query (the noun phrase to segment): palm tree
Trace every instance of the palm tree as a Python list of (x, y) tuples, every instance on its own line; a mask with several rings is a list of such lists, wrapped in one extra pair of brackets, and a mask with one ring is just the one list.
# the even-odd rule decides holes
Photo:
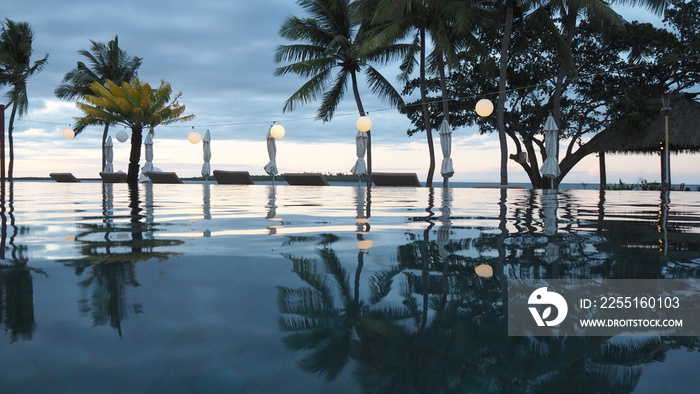
[[(31, 59), (34, 36), (33, 30), (27, 22), (15, 22), (5, 18), (0, 35), (0, 73), (2, 77), (1, 84), (9, 84), (11, 88), (6, 95), (9, 100), (8, 105), (12, 105), (8, 126), (9, 163), (8, 168), (8, 177), (11, 181), (13, 177), (14, 158), (13, 137), (14, 120), (16, 116), (22, 117), (28, 110), (27, 79), (41, 71), (48, 62), (48, 53), (41, 59), (32, 63)], [(4, 167), (1, 172), (4, 174)], [(4, 142), (2, 148), (4, 151)]]
[[(435, 168), (435, 155), (426, 82), (426, 73), (430, 68), (440, 76), (443, 102), (444, 118), (449, 121), (449, 110), (447, 90), (445, 82), (444, 69), (454, 63), (459, 40), (467, 36), (473, 25), (475, 8), (470, 3), (457, 0), (365, 0), (365, 3), (377, 3), (373, 21), (377, 23), (386, 23), (383, 34), (375, 34), (377, 40), (401, 40), (411, 31), (416, 31), (411, 46), (411, 50), (403, 60), (401, 78), (406, 81), (415, 68), (415, 56), (418, 56), (419, 78), (422, 111), (428, 144), (430, 163), (426, 183), (426, 187), (431, 187)], [(428, 35), (432, 43), (433, 51), (428, 60)]]
[[(90, 40), (92, 45), (90, 50), (81, 50), (77, 52), (85, 57), (88, 62), (78, 61), (76, 68), (66, 73), (61, 84), (53, 91), (58, 98), (72, 100), (92, 93), (89, 86), (92, 82), (99, 82), (103, 84), (109, 79), (118, 85), (137, 77), (137, 71), (141, 64), (142, 58), (131, 56), (119, 47), (118, 36), (106, 44)], [(105, 153), (104, 149), (110, 125), (105, 123), (102, 139), (102, 156), (101, 169), (103, 169), (106, 163)]]
[[(283, 108), (283, 112), (292, 111), (298, 104), (304, 104), (322, 97), (316, 118), (324, 122), (331, 120), (345, 92), (348, 82), (350, 83), (360, 117), (366, 115), (358, 88), (357, 75), (364, 70), (366, 79), (374, 94), (395, 106), (403, 105), (402, 98), (392, 85), (373, 67), (368, 63), (375, 62), (385, 63), (394, 59), (398, 59), (408, 51), (409, 46), (404, 44), (395, 44), (371, 47), (367, 44), (374, 36), (375, 30), (370, 24), (369, 18), (362, 18), (362, 11), (353, 5), (350, 0), (298, 0), (297, 3), (310, 15), (306, 18), (290, 17), (285, 21), (280, 29), (280, 36), (298, 44), (282, 45), (277, 48), (275, 59), (278, 63), (293, 62), (277, 69), (274, 75), (279, 76), (291, 73), (310, 79), (286, 101)], [(369, 178), (372, 172), (371, 155), (371, 134), (367, 131), (368, 139), (367, 157)], [(338, 71), (334, 78), (333, 72), (336, 68)]]
[(130, 157), (127, 178), (127, 183), (136, 184), (138, 179), (140, 158), (143, 135), (143, 129), (147, 128), (152, 131), (156, 126), (189, 121), (194, 119), (194, 115), (182, 115), (186, 109), (185, 105), (177, 103), (181, 93), (179, 93), (171, 100), (172, 89), (169, 83), (162, 81), (159, 87), (155, 90), (148, 84), (135, 79), (130, 82), (122, 82), (120, 86), (109, 80), (105, 80), (106, 86), (99, 82), (94, 82), (89, 85), (92, 93), (81, 97), (84, 102), (78, 102), (77, 107), (84, 112), (84, 116), (76, 118), (76, 132), (80, 132), (86, 127), (92, 125), (119, 124), (130, 128), (132, 132)]

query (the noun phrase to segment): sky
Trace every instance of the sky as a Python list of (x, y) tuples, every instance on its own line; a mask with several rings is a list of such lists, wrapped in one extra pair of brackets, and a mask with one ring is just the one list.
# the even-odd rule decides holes
[[(184, 1), (144, 1), (24, 0), (2, 3), (0, 17), (29, 23), (34, 31), (34, 61), (49, 53), (49, 62), (46, 68), (28, 81), (29, 112), (15, 123), (15, 176), (45, 177), (51, 172), (71, 172), (79, 177), (99, 177), (102, 127), (89, 128), (72, 140), (63, 139), (62, 133), (80, 113), (72, 102), (58, 100), (53, 93), (65, 74), (84, 58), (76, 51), (90, 48), (90, 40), (106, 43), (118, 35), (120, 48), (143, 59), (138, 78), (156, 86), (164, 79), (182, 96), (180, 100), (196, 118), (192, 122), (156, 128), (153, 165), (164, 171), (175, 171), (182, 177), (199, 176), (203, 161), (201, 144), (191, 145), (186, 138), (193, 129), (203, 134), (209, 129), (212, 139), (212, 169), (246, 170), (255, 175), (262, 175), (268, 159), (265, 140), (268, 129), (275, 121), (286, 128), (286, 137), (277, 141), (277, 163), (280, 172), (348, 173), (356, 161), (355, 142), (357, 111), (351, 93), (347, 93), (332, 121), (325, 123), (314, 119), (318, 102), (299, 107), (292, 112), (282, 113), (283, 102), (306, 81), (293, 75), (275, 77), (274, 53), (277, 46), (287, 44), (277, 33), (285, 17), (305, 15), (293, 0), (270, 0), (225, 2), (216, 0)], [(408, 120), (386, 104), (373, 98), (367, 86), (361, 85), (364, 104), (372, 120), (372, 151), (374, 171), (415, 171), (424, 182), (429, 160), (425, 133), (407, 137)], [(497, 134), (482, 135), (473, 127), (454, 129), (452, 153), (455, 169), (454, 181), (479, 182), (499, 182), (500, 159)], [(660, 180), (658, 156), (628, 155), (606, 156), (608, 181), (636, 182), (641, 178), (653, 181)], [(700, 183), (700, 174), (694, 171), (700, 159), (697, 155), (673, 155), (671, 165), (673, 183)], [(563, 181), (570, 183), (597, 183), (599, 171), (597, 157), (590, 155), (576, 166)], [(113, 127), (110, 133), (114, 141), (114, 170), (127, 171), (129, 144), (116, 142), (115, 135), (122, 127)], [(620, 13), (627, 19), (658, 23), (658, 18), (641, 9), (621, 8)], [(510, 162), (509, 182), (527, 182), (527, 176), (518, 164)], [(434, 132), (437, 166), (434, 181), (439, 184), (441, 155), (438, 134)], [(398, 68), (382, 68), (389, 80), (398, 74)]]

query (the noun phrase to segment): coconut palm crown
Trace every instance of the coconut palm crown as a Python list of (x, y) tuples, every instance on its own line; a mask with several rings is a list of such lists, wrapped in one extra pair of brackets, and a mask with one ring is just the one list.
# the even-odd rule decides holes
[[(72, 100), (91, 93), (89, 85), (94, 82), (103, 82), (108, 79), (120, 85), (123, 81), (129, 81), (137, 76), (137, 71), (142, 62), (141, 58), (130, 55), (119, 47), (118, 35), (112, 40), (110, 40), (107, 44), (90, 40), (91, 44), (90, 50), (81, 50), (77, 52), (84, 57), (86, 61), (78, 61), (75, 68), (66, 73), (61, 84), (53, 91), (58, 98)], [(106, 167), (105, 146), (109, 129), (109, 124), (105, 124), (103, 132), (102, 141), (102, 155), (101, 168)]]
[(185, 105), (177, 103), (182, 93), (177, 94), (171, 99), (172, 89), (169, 83), (163, 80), (157, 89), (152, 89), (150, 85), (135, 79), (129, 82), (122, 82), (120, 86), (110, 80), (106, 80), (104, 85), (98, 81), (90, 84), (91, 94), (83, 95), (82, 100), (75, 105), (83, 112), (85, 116), (75, 118), (75, 126), (76, 132), (81, 132), (86, 126), (111, 124), (122, 125), (131, 129), (131, 147), (127, 180), (130, 184), (136, 183), (138, 179), (140, 156), (144, 129), (153, 130), (156, 126), (189, 121), (194, 119), (195, 115), (183, 115), (186, 109)]

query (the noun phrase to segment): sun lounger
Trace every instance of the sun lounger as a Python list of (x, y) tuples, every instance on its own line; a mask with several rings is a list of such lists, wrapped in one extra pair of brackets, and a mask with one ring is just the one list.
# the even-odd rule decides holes
[(373, 172), (371, 175), (372, 180), (376, 186), (407, 186), (420, 187), (421, 185), (416, 173), (400, 173), (378, 172)]
[(254, 183), (248, 171), (234, 171), (218, 170), (214, 170), (213, 175), (216, 180), (218, 184), (245, 184), (249, 185)]
[(182, 181), (175, 172), (163, 172), (149, 171), (144, 174), (149, 177), (153, 183), (170, 184), (179, 184), (183, 183)]
[(322, 174), (318, 173), (284, 173), (283, 176), (286, 181), (289, 185), (297, 185), (320, 186), (327, 186), (328, 182)]
[(71, 173), (50, 173), (49, 176), (54, 180), (57, 182), (81, 182)]
[(127, 174), (123, 172), (100, 172), (99, 174), (102, 179), (104, 183), (125, 183), (127, 180)]

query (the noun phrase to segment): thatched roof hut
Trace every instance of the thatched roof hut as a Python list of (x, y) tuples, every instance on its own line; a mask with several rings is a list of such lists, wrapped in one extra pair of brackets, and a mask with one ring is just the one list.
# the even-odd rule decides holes
[[(592, 152), (629, 153), (658, 153), (662, 143), (665, 139), (665, 113), (661, 98), (650, 101), (650, 106), (659, 108), (658, 114), (650, 119), (650, 123), (642, 130), (632, 130), (628, 123), (627, 119), (623, 119), (592, 138), (588, 143)], [(671, 152), (700, 152), (700, 102), (695, 100), (697, 93), (680, 93), (671, 95), (669, 117), (669, 144)]]

